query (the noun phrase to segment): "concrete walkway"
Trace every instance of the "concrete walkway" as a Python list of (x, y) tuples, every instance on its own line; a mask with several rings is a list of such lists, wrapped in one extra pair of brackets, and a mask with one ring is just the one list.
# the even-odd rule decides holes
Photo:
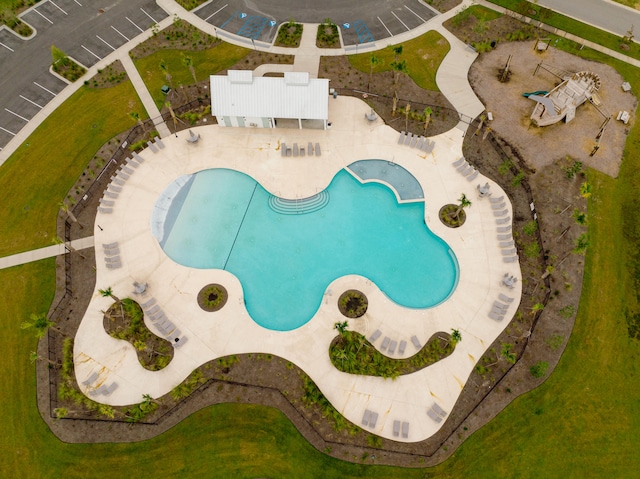
[(38, 249), (0, 258), (0, 269), (4, 269), (23, 264), (65, 254), (69, 251), (77, 250), (81, 250), (94, 247), (94, 237), (91, 236), (71, 241), (69, 244), (72, 248), (68, 248), (66, 243), (61, 243)]

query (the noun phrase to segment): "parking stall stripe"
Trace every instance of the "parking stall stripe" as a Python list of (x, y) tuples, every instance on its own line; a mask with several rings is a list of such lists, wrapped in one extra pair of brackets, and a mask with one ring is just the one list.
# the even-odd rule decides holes
[(25, 121), (25, 122), (29, 122), (29, 119), (26, 118), (6, 108), (4, 108), (4, 110), (11, 114), (12, 114), (17, 117)]
[(82, 48), (95, 57), (99, 60), (103, 59), (97, 55), (83, 45), (80, 45)]
[(75, 3), (82, 7), (83, 6), (78, 0), (74, 0)]
[(391, 31), (387, 28), (383, 21), (381, 20), (379, 16), (377, 18), (383, 26), (387, 31), (389, 34), (389, 35), (393, 37), (394, 36)]
[(115, 48), (103, 39), (100, 36), (96, 35), (97, 38), (104, 43), (114, 51), (116, 51), (116, 48)]
[(0, 126), (0, 130), (1, 130), (11, 135), (12, 136), (16, 136), (16, 134)]
[(227, 4), (225, 4), (225, 5), (210, 15), (206, 18), (203, 20), (207, 21), (212, 17), (221, 11), (229, 5)]
[(58, 95), (45, 87), (34, 81), (33, 83), (37, 86), (46, 91), (55, 97)]
[(154, 18), (143, 9), (140, 6), (140, 10), (156, 24), (158, 23)]
[(49, 4), (50, 3), (60, 10), (63, 14), (67, 15), (69, 14), (65, 11), (51, 0), (49, 0)]
[(0, 45), (4, 47), (12, 52), (14, 52), (14, 50), (8, 46), (1, 42), (0, 41)]
[(142, 33), (144, 32), (144, 30), (140, 28), (137, 24), (127, 17), (125, 17), (128, 21)]
[(394, 17), (408, 30), (406, 31), (410, 31), (410, 28), (396, 15), (393, 11), (391, 12)]
[(424, 23), (426, 23), (426, 20), (419, 15), (410, 8), (408, 6), (404, 5), (405, 8), (412, 13), (417, 17)]
[(46, 17), (36, 9), (34, 7), (33, 11), (38, 14), (48, 22), (53, 25), (53, 22), (51, 20)]
[(114, 30), (124, 38), (126, 38), (124, 39), (128, 41), (131, 40), (127, 37), (121, 32), (112, 25), (111, 24), (111, 28)]
[(32, 104), (40, 109), (41, 109), (44, 107), (22, 95), (19, 95), (22, 99)]

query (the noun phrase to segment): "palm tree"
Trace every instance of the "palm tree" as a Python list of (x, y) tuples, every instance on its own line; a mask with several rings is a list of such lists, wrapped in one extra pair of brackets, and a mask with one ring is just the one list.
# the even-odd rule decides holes
[(146, 129), (145, 128), (144, 123), (141, 119), (139, 114), (136, 112), (130, 112), (129, 115), (134, 121), (136, 121), (141, 128), (143, 133), (146, 133)]
[(462, 337), (458, 329), (452, 329), (451, 339), (454, 346), (462, 340)]
[(55, 362), (49, 359), (41, 356), (35, 351), (31, 351), (29, 356), (30, 362), (32, 365), (35, 361), (40, 360), (44, 360), (48, 362), (52, 366), (56, 367), (59, 365)]
[(516, 360), (516, 354), (511, 351), (512, 345), (507, 343), (506, 343), (502, 345), (501, 357), (502, 357), (512, 364), (515, 364)]
[(59, 201), (59, 206), (62, 211), (67, 214), (67, 215), (71, 221), (78, 224), (80, 228), (84, 228), (84, 225), (78, 221), (78, 220), (73, 213), (68, 205), (63, 201), (61, 201), (60, 203)]
[(465, 196), (464, 192), (458, 200), (460, 204), (459, 205), (454, 215), (455, 218), (458, 219), (460, 214), (464, 208), (469, 207), (472, 205), (471, 201)]
[(339, 334), (343, 336), (346, 331), (347, 326), (348, 328), (348, 321), (344, 321), (342, 322), (338, 322), (334, 324), (334, 329), (338, 330)]
[(172, 89), (173, 89), (172, 78), (171, 74), (169, 73), (169, 69), (164, 59), (161, 59), (159, 66), (161, 70), (165, 75), (165, 77), (171, 88)]
[(544, 305), (541, 303), (535, 303), (531, 309), (531, 315), (534, 315), (544, 310)]
[(409, 103), (407, 103), (405, 110), (405, 131), (408, 131), (408, 119), (411, 107)]
[(403, 45), (390, 45), (390, 47), (394, 54), (395, 60), (396, 61), (398, 61), (399, 57), (403, 52)]
[(99, 293), (104, 297), (108, 297), (112, 298), (115, 302), (119, 302), (120, 300), (113, 292), (111, 287), (109, 286), (108, 288), (104, 289), (99, 289)]
[(401, 73), (408, 73), (407, 65), (405, 60), (400, 61), (395, 61), (391, 63), (391, 66), (394, 71), (394, 102), (393, 106), (392, 115), (395, 115), (398, 97), (397, 91), (397, 87), (399, 79)]
[(32, 313), (30, 316), (29, 320), (25, 321), (21, 323), (21, 329), (28, 329), (33, 328), (38, 339), (44, 337), (47, 332), (50, 328), (56, 331), (61, 334), (63, 334), (62, 331), (55, 327), (54, 326), (54, 322), (48, 319), (45, 313), (36, 314)]
[(187, 67), (189, 70), (194, 80), (194, 85), (198, 86), (195, 69), (193, 64), (193, 60), (191, 56), (186, 55), (182, 54), (182, 61), (183, 65)]
[(425, 121), (424, 126), (424, 134), (426, 134), (426, 131), (430, 122), (432, 111), (433, 110), (429, 107), (426, 107), (424, 110)]
[(583, 198), (587, 198), (591, 196), (592, 192), (592, 187), (590, 183), (586, 182), (585, 182), (581, 184), (580, 189), (580, 194)]
[(376, 66), (381, 65), (385, 62), (384, 61), (383, 59), (377, 57), (372, 53), (370, 56), (370, 72), (369, 79), (368, 90), (371, 91), (371, 87), (373, 71)]

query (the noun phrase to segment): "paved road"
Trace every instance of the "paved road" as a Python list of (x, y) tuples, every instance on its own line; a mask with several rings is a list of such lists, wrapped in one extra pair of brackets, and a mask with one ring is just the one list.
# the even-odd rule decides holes
[(635, 25), (635, 30), (636, 36), (640, 38), (640, 12), (608, 0), (539, 0), (539, 5), (541, 5), (600, 28), (621, 35), (625, 35), (632, 25)]
[(51, 61), (51, 45), (55, 45), (84, 65), (91, 66), (131, 38), (168, 16), (151, 0), (44, 0), (21, 17), (37, 30), (37, 35), (27, 42), (4, 30), (0, 34), (0, 149), (43, 107), (65, 87), (65, 83), (49, 73)]

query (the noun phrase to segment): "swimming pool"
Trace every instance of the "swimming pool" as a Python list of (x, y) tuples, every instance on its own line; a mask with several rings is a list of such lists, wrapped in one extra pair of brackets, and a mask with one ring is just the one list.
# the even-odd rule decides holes
[[(321, 305), (326, 288), (334, 280), (344, 275), (359, 274), (371, 280), (394, 302), (410, 308), (430, 308), (444, 301), (456, 286), (458, 274), (456, 258), (446, 243), (431, 233), (424, 223), (424, 202), (397, 204), (394, 193), (385, 185), (374, 183), (361, 184), (345, 170), (341, 170), (322, 194), (310, 199), (299, 201), (283, 200), (272, 196), (251, 177), (231, 169), (210, 169), (176, 180), (182, 187), (169, 186), (157, 201), (152, 220), (152, 229), (166, 254), (176, 262), (188, 267), (224, 269), (235, 275), (242, 284), (247, 310), (255, 322), (271, 330), (286, 331), (298, 328), (310, 320)], [(333, 291), (333, 297), (336, 301), (341, 292)]]

